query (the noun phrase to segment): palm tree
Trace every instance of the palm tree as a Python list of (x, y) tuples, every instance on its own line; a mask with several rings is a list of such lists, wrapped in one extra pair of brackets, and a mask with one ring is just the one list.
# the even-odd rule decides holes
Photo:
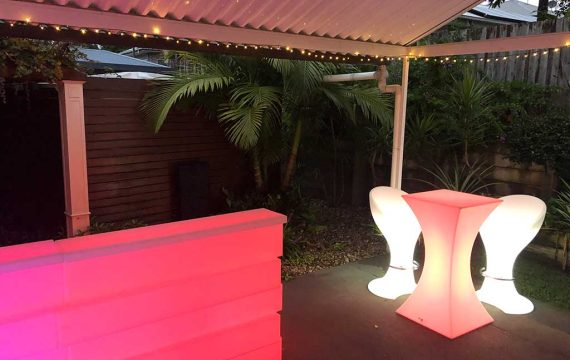
[(308, 61), (296, 61), (277, 59), (269, 59), (270, 64), (283, 76), (283, 108), (284, 118), (292, 122), (294, 130), (289, 154), (281, 182), (281, 190), (285, 190), (290, 187), (297, 162), (298, 152), (302, 137), (304, 121), (314, 121), (324, 115), (324, 107), (331, 104), (346, 118), (356, 124), (358, 120), (375, 123), (385, 123), (389, 121), (390, 106), (385, 96), (381, 96), (374, 83), (346, 84), (328, 83), (322, 82), (323, 76), (337, 73), (356, 72), (360, 70), (356, 67), (348, 65), (341, 66), (330, 63), (324, 63)]
[(145, 94), (141, 107), (143, 117), (152, 124), (156, 133), (160, 130), (167, 118), (168, 114), (175, 105), (187, 99), (191, 105), (205, 108), (215, 113), (218, 120), (223, 126), (227, 137), (231, 143), (251, 155), (256, 188), (261, 189), (264, 185), (261, 165), (268, 160), (260, 158), (260, 139), (266, 140), (277, 126), (281, 110), (280, 97), (281, 87), (270, 84), (271, 70), (265, 62), (252, 58), (241, 58), (228, 56), (206, 55), (191, 53), (176, 54), (181, 60), (196, 63), (201, 70), (197, 73), (176, 72), (170, 79), (155, 82), (151, 90)]
[(453, 122), (451, 128), (455, 135), (458, 143), (462, 145), (463, 161), (466, 165), (469, 165), (469, 151), (471, 147), (485, 144), (488, 136), (487, 132), (490, 127), (490, 115), (488, 107), (493, 95), (491, 91), (489, 83), (484, 80), (480, 80), (474, 72), (467, 67), (464, 71), (462, 79), (456, 80), (449, 90), (449, 104), (447, 107), (447, 111)]
[[(185, 60), (196, 62), (202, 70), (198, 74), (176, 73), (171, 80), (156, 82), (150, 91), (145, 95), (141, 108), (144, 117), (153, 124), (155, 131), (159, 131), (172, 107), (183, 100), (188, 100), (196, 106), (207, 106), (214, 109), (218, 120), (223, 127), (230, 142), (251, 154), (256, 188), (262, 190), (265, 186), (264, 173), (269, 165), (281, 159), (280, 145), (285, 135), (284, 127), (292, 130), (288, 154), (281, 181), (281, 190), (285, 191), (291, 186), (303, 133), (303, 122), (321, 119), (324, 105), (333, 105), (347, 118), (356, 123), (357, 119), (362, 118), (372, 122), (388, 121), (389, 107), (385, 97), (381, 96), (374, 84), (331, 84), (322, 82), (323, 76), (341, 71), (359, 71), (355, 67), (316, 62), (275, 59), (244, 58), (219, 55), (201, 55), (190, 53), (182, 53)], [(201, 104), (204, 94), (208, 94), (207, 104)]]

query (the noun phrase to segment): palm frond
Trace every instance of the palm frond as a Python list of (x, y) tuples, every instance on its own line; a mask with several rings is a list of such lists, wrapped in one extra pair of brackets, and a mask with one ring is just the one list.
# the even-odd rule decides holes
[(264, 86), (248, 83), (243, 83), (231, 90), (230, 103), (223, 105), (220, 109), (219, 120), (224, 126), (229, 140), (235, 145), (245, 150), (250, 149), (256, 145), (259, 139), (264, 124), (267, 129), (273, 129), (277, 126), (280, 112), (280, 88), (269, 86)]
[(405, 152), (410, 156), (416, 159), (433, 157), (433, 155), (438, 153), (441, 147), (441, 142), (448, 140), (443, 140), (441, 134), (444, 129), (444, 122), (433, 114), (423, 115), (423, 116), (416, 112), (416, 115), (409, 118), (405, 128), (406, 133), (405, 140)]
[(282, 75), (284, 83), (284, 90), (285, 96), (296, 97), (304, 97), (318, 89), (322, 82), (323, 76), (332, 74), (337, 70), (334, 64), (309, 61), (278, 59), (268, 59), (269, 64)]
[(346, 88), (342, 85), (338, 83), (322, 83), (321, 90), (326, 97), (336, 108), (339, 112), (344, 113), (354, 124), (356, 121), (356, 110), (351, 98), (347, 94)]
[(281, 101), (281, 90), (279, 87), (271, 86), (264, 86), (253, 83), (240, 83), (231, 91), (230, 102), (239, 103), (244, 106), (250, 106), (266, 108), (277, 108)]
[(568, 231), (570, 228), (570, 186), (564, 179), (560, 179), (562, 185), (561, 190), (557, 192), (555, 196), (549, 202), (547, 217), (547, 222), (552, 226), (562, 231)]
[(346, 94), (355, 104), (357, 108), (365, 119), (373, 123), (380, 123), (386, 125), (391, 122), (392, 104), (391, 106), (390, 95), (380, 93), (377, 87), (373, 86), (356, 86), (347, 87)]
[(231, 84), (235, 80), (228, 69), (221, 67), (215, 71), (191, 75), (179, 73), (167, 80), (154, 81), (152, 89), (146, 93), (140, 107), (144, 119), (152, 124), (155, 132), (159, 131), (172, 107), (179, 101), (184, 98), (191, 97), (199, 93), (205, 93), (220, 90)]
[(492, 173), (495, 165), (487, 165), (482, 162), (476, 162), (471, 165), (461, 164), (455, 159), (453, 166), (448, 170), (446, 170), (438, 164), (434, 164), (433, 170), (425, 167), (422, 169), (434, 177), (435, 182), (431, 182), (423, 179), (414, 179), (431, 186), (435, 189), (447, 189), (462, 192), (479, 194), (495, 183), (487, 183), (486, 180)]
[(244, 107), (236, 106), (236, 104), (225, 104), (220, 107), (219, 118), (220, 123), (224, 125), (226, 134), (229, 140), (238, 147), (244, 150), (248, 150), (254, 147), (257, 143), (260, 134), (263, 121), (264, 113), (263, 109), (252, 107)]

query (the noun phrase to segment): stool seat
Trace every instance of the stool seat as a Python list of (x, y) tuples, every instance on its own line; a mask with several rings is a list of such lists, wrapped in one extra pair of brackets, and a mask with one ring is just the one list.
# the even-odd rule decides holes
[(546, 212), (546, 204), (538, 198), (526, 195), (513, 195), (500, 198), (502, 202), (490, 215), (481, 226), (480, 233), (486, 251), (487, 265), (483, 273), (485, 277), (483, 284), (477, 295), (480, 300), (496, 307), (508, 314), (525, 314), (531, 312), (534, 308), (532, 302), (518, 293), (514, 284), (513, 267), (517, 257), (520, 253), (534, 238), (540, 229), (544, 220)]
[(371, 190), (369, 196), (371, 213), (375, 222), (388, 244), (390, 253), (390, 265), (384, 277), (372, 280), (368, 285), (369, 291), (382, 298), (395, 299), (400, 296), (412, 293), (416, 286), (413, 272), (414, 268), (413, 257), (415, 246), (421, 231), (420, 226), (414, 214), (402, 197), (406, 192), (390, 187), (381, 186)]

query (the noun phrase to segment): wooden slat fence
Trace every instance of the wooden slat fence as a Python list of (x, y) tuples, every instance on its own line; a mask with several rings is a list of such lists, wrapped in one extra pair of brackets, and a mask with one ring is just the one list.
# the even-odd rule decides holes
[[(477, 68), (483, 72), (488, 78), (497, 81), (524, 81), (537, 84), (556, 86), (566, 89), (570, 89), (570, 47), (563, 47), (558, 51), (548, 50), (546, 54), (539, 50), (537, 56), (533, 55), (534, 51), (477, 54), (477, 58), (484, 61), (477, 61)], [(462, 40), (481, 40), (529, 35), (546, 33), (570, 31), (570, 19), (566, 18), (532, 23), (527, 23), (512, 25), (496, 25), (463, 30), (457, 33), (448, 33), (457, 41)], [(436, 34), (436, 38), (445, 36), (445, 31)], [(501, 60), (506, 56), (508, 60)], [(495, 61), (498, 57), (499, 61)]]
[(141, 80), (111, 79), (89, 79), (85, 85), (85, 115), (90, 207), (96, 220), (102, 222), (115, 222), (137, 219), (150, 223), (170, 221), (177, 218), (178, 204), (176, 189), (176, 164), (188, 160), (199, 160), (208, 162), (209, 196), (213, 212), (223, 204), (222, 187), (232, 188), (240, 185), (247, 171), (240, 153), (226, 141), (223, 131), (215, 120), (210, 120), (188, 113), (171, 115), (162, 130), (157, 134), (142, 121), (138, 107), (149, 82)]

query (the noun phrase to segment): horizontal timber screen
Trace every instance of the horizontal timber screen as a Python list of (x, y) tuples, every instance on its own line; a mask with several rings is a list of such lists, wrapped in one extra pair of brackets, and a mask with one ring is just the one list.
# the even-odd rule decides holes
[(285, 216), (263, 209), (249, 211), (57, 241), (45, 241), (0, 248), (0, 287), (2, 294), (0, 305), (0, 360), (51, 360), (172, 359), (267, 359), (281, 359), (280, 316), (282, 294), (279, 257), (282, 253), (282, 233)]
[(179, 220), (179, 196), (176, 185), (178, 164), (193, 160), (208, 163), (207, 194), (210, 213), (218, 213), (224, 205), (223, 187), (232, 190), (241, 188), (249, 175), (243, 154), (226, 140), (223, 129), (218, 122), (194, 111), (171, 111), (162, 129), (156, 135), (150, 126), (143, 121), (139, 107), (150, 82), (144, 80), (88, 78), (84, 86), (87, 159), (90, 208), (96, 222), (120, 222), (137, 219), (150, 224)]

